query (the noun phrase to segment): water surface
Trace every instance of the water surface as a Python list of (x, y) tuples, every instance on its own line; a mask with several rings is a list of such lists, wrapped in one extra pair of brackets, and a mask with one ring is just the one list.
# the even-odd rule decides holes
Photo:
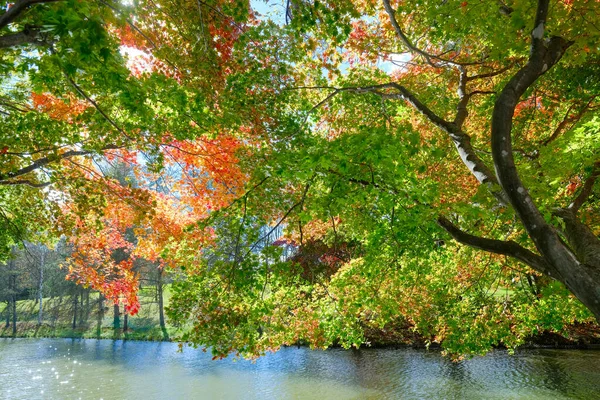
[(311, 351), (304, 348), (287, 348), (259, 359), (255, 362), (226, 360), (211, 361), (211, 355), (190, 348), (178, 353), (178, 345), (171, 343), (94, 340), (47, 339), (0, 339), (0, 399), (7, 399), (244, 399), (545, 399), (600, 399), (600, 351), (540, 350), (522, 351), (513, 356), (501, 351), (482, 357), (453, 363), (433, 351), (404, 349), (400, 350), (384, 349)]

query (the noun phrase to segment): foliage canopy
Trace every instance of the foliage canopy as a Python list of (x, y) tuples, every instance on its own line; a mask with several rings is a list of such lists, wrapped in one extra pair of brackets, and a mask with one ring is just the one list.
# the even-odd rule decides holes
[[(69, 264), (72, 278), (126, 304), (135, 314), (137, 281), (131, 266), (134, 258), (145, 258), (179, 274), (169, 318), (190, 328), (185, 339), (193, 344), (210, 346), (216, 356), (237, 352), (251, 356), (301, 341), (320, 348), (336, 343), (349, 347), (364, 344), (366, 329), (385, 330), (399, 321), (453, 353), (481, 353), (498, 344), (516, 347), (529, 335), (600, 318), (600, 214), (596, 178), (600, 172), (598, 99), (600, 92), (600, 31), (595, 23), (600, 5), (588, 0), (482, 2), (361, 0), (289, 1), (283, 14), (271, 19), (259, 14), (248, 1), (140, 1), (131, 6), (110, 0), (74, 1), (19, 0), (0, 14), (0, 119), (0, 253), (5, 259), (18, 241), (38, 235), (50, 240), (67, 234), (75, 248)], [(119, 176), (105, 173), (118, 163), (130, 171)]]

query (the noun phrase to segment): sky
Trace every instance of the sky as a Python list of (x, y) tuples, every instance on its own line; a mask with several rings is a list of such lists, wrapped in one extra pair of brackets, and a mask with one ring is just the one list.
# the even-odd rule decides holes
[(253, 9), (264, 17), (271, 20), (279, 25), (285, 24), (285, 12), (286, 8), (287, 0), (250, 0), (250, 4)]
[[(250, 0), (251, 7), (264, 18), (271, 20), (279, 25), (285, 24), (285, 13), (287, 0)], [(378, 63), (378, 67), (385, 72), (389, 74), (403, 69), (403, 64), (411, 60), (412, 56), (408, 53), (390, 55), (391, 60), (387, 61), (380, 59)], [(340, 67), (342, 74), (349, 68), (349, 64), (345, 63)]]

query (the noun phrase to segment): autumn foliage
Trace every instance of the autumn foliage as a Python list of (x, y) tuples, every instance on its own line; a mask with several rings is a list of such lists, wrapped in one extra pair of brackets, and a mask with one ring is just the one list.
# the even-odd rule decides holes
[[(593, 251), (600, 229), (597, 182), (599, 115), (598, 30), (593, 21), (600, 3), (581, 0), (552, 1), (546, 13), (533, 13), (547, 1), (504, 2), (351, 0), (289, 1), (279, 17), (260, 16), (248, 1), (217, 0), (164, 2), (143, 0), (134, 2), (30, 1), (18, 18), (0, 14), (1, 64), (11, 71), (0, 78), (0, 257), (9, 258), (10, 248), (29, 235), (67, 237), (73, 252), (65, 265), (72, 280), (98, 291), (132, 315), (138, 311), (139, 268), (142, 263), (173, 274), (171, 318), (186, 328), (186, 342), (211, 346), (217, 358), (236, 352), (252, 356), (302, 341), (320, 349), (336, 342), (350, 348), (369, 341), (364, 333), (404, 324), (432, 341), (441, 341), (451, 353), (479, 353), (500, 344), (515, 348), (533, 333), (593, 318), (572, 282), (596, 282), (591, 279), (561, 279), (536, 233), (549, 234), (579, 268), (599, 260)], [(502, 170), (517, 174), (518, 185), (510, 187), (500, 179)], [(537, 221), (532, 223), (518, 205), (529, 207)]]

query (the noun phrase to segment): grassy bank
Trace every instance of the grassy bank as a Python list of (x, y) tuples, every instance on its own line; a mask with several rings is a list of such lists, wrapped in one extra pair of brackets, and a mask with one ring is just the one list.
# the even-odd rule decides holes
[[(112, 302), (103, 301), (103, 310), (99, 309), (99, 293), (89, 293), (89, 299), (79, 300), (76, 307), (72, 297), (43, 298), (43, 318), (42, 323), (38, 324), (39, 303), (35, 300), (25, 300), (17, 301), (17, 314), (16, 335), (13, 335), (12, 320), (10, 326), (6, 326), (6, 303), (0, 304), (0, 314), (3, 318), (0, 322), (0, 337), (44, 337), (118, 339), (159, 341), (164, 340), (177, 340), (180, 334), (179, 330), (169, 325), (167, 319), (165, 329), (161, 328), (159, 322), (159, 310), (154, 287), (146, 287), (139, 292), (140, 302), (142, 306), (138, 314), (134, 316), (128, 316), (128, 328), (126, 332), (122, 329), (124, 324), (123, 315), (120, 316), (120, 328), (113, 328), (114, 315)], [(169, 304), (170, 296), (169, 286), (164, 286), (164, 301), (165, 307)], [(74, 312), (77, 311), (75, 328), (73, 326)]]
[[(159, 310), (155, 288), (150, 285), (140, 290), (139, 296), (142, 307), (137, 315), (128, 317), (128, 331), (122, 329), (124, 321), (121, 315), (119, 328), (114, 328), (114, 312), (112, 303), (104, 301), (104, 308), (100, 310), (98, 293), (91, 293), (82, 302), (80, 297), (76, 308), (72, 296), (48, 298), (43, 299), (43, 322), (38, 324), (39, 303), (35, 300), (27, 300), (17, 301), (17, 313), (18, 317), (16, 335), (13, 335), (12, 320), (10, 326), (6, 326), (6, 303), (0, 303), (0, 337), (15, 337), (38, 338), (44, 337), (73, 338), (116, 339), (158, 341), (179, 341), (183, 331), (170, 325), (168, 319), (164, 329), (159, 326)], [(569, 325), (561, 334), (545, 331), (529, 339), (524, 347), (583, 348), (600, 348), (600, 326), (594, 323)], [(425, 338), (414, 332), (411, 326), (401, 321), (381, 329), (364, 329), (367, 339), (373, 347), (424, 347), (431, 338)], [(164, 306), (168, 306), (171, 296), (170, 288), (167, 284), (164, 288)], [(73, 327), (74, 310), (78, 310), (75, 327)], [(506, 291), (499, 291), (499, 296), (507, 296)]]

